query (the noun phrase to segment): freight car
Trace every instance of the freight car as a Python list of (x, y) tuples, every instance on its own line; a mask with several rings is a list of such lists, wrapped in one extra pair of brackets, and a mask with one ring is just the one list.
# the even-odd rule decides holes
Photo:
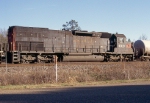
[(13, 63), (20, 63), (39, 62), (37, 63), (44, 62), (53, 62), (54, 60), (54, 56), (57, 55), (58, 59), (58, 61), (107, 61), (120, 61), (124, 60), (131, 61), (134, 59), (134, 53), (132, 48), (131, 47), (131, 42), (127, 42), (124, 34), (113, 34), (106, 32), (99, 32), (77, 31), (71, 31), (55, 30), (51, 30), (47, 28), (28, 27), (16, 26), (10, 26), (8, 30), (8, 46), (9, 44), (7, 55), (8, 62)]
[(136, 40), (134, 44), (135, 54), (135, 59), (140, 59), (142, 61), (150, 61), (150, 41), (148, 40), (137, 40), (137, 42)]

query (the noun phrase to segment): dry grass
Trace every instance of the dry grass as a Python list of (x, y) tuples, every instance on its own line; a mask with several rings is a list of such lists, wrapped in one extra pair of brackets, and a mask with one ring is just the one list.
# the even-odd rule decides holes
[[(69, 63), (67, 64), (58, 65), (58, 83), (68, 83), (72, 84), (74, 83), (78, 83), (85, 82), (83, 83), (92, 82), (106, 81), (121, 80), (126, 80), (145, 79), (150, 79), (150, 63), (146, 62), (142, 62), (137, 64), (136, 62), (134, 63), (123, 63), (125, 62), (121, 63), (103, 64), (92, 65), (94, 64), (80, 65), (69, 65)], [(55, 74), (55, 67), (53, 66), (38, 66), (30, 67), (32, 66), (29, 66), (25, 67), (8, 67), (6, 72), (6, 68), (4, 67), (0, 67), (0, 86), (13, 85), (24, 85), (28, 84), (32, 85), (41, 84), (52, 84), (56, 83)]]

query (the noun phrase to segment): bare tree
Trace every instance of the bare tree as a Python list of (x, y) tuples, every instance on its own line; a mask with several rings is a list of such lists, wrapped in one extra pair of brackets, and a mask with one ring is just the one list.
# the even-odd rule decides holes
[(148, 37), (146, 35), (142, 34), (139, 39), (142, 40), (148, 40)]
[(65, 22), (67, 23), (62, 25), (63, 27), (62, 31), (63, 30), (80, 30), (82, 29), (78, 26), (78, 22), (77, 22), (74, 20), (70, 20), (69, 22)]
[(131, 42), (130, 38), (129, 37), (128, 42)]
[(7, 43), (7, 30), (3, 29), (0, 29), (0, 42), (3, 43)]

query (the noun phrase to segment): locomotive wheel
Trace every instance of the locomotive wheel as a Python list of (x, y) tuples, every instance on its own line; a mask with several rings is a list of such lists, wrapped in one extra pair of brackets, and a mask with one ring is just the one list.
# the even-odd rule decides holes
[(21, 63), (29, 63), (29, 61), (22, 59), (21, 58)]
[(108, 62), (113, 62), (113, 59), (109, 58)]
[(144, 60), (148, 62), (150, 60), (147, 58)]
[(29, 61), (25, 61), (25, 63), (29, 63)]
[(38, 63), (45, 63), (45, 61), (38, 59)]
[(39, 63), (43, 62), (39, 59), (36, 61)]
[(21, 59), (21, 63), (25, 63), (25, 60), (23, 59)]

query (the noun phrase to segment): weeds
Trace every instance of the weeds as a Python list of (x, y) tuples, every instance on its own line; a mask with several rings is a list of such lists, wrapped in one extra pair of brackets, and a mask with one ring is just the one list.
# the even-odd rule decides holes
[[(95, 65), (91, 64), (83, 65), (74, 65), (64, 64), (58, 65), (58, 83), (69, 83), (88, 82), (98, 81), (117, 80), (125, 80), (144, 79), (150, 79), (150, 65), (148, 62), (134, 63), (120, 62), (122, 63), (103, 64), (99, 64)], [(24, 67), (8, 67), (7, 73), (4, 67), (1, 67), (0, 70), (0, 84), (1, 86), (8, 85), (15, 85), (36, 84), (51, 83), (55, 83), (55, 67), (53, 66), (36, 66), (30, 67), (32, 66), (27, 66), (26, 68)]]

